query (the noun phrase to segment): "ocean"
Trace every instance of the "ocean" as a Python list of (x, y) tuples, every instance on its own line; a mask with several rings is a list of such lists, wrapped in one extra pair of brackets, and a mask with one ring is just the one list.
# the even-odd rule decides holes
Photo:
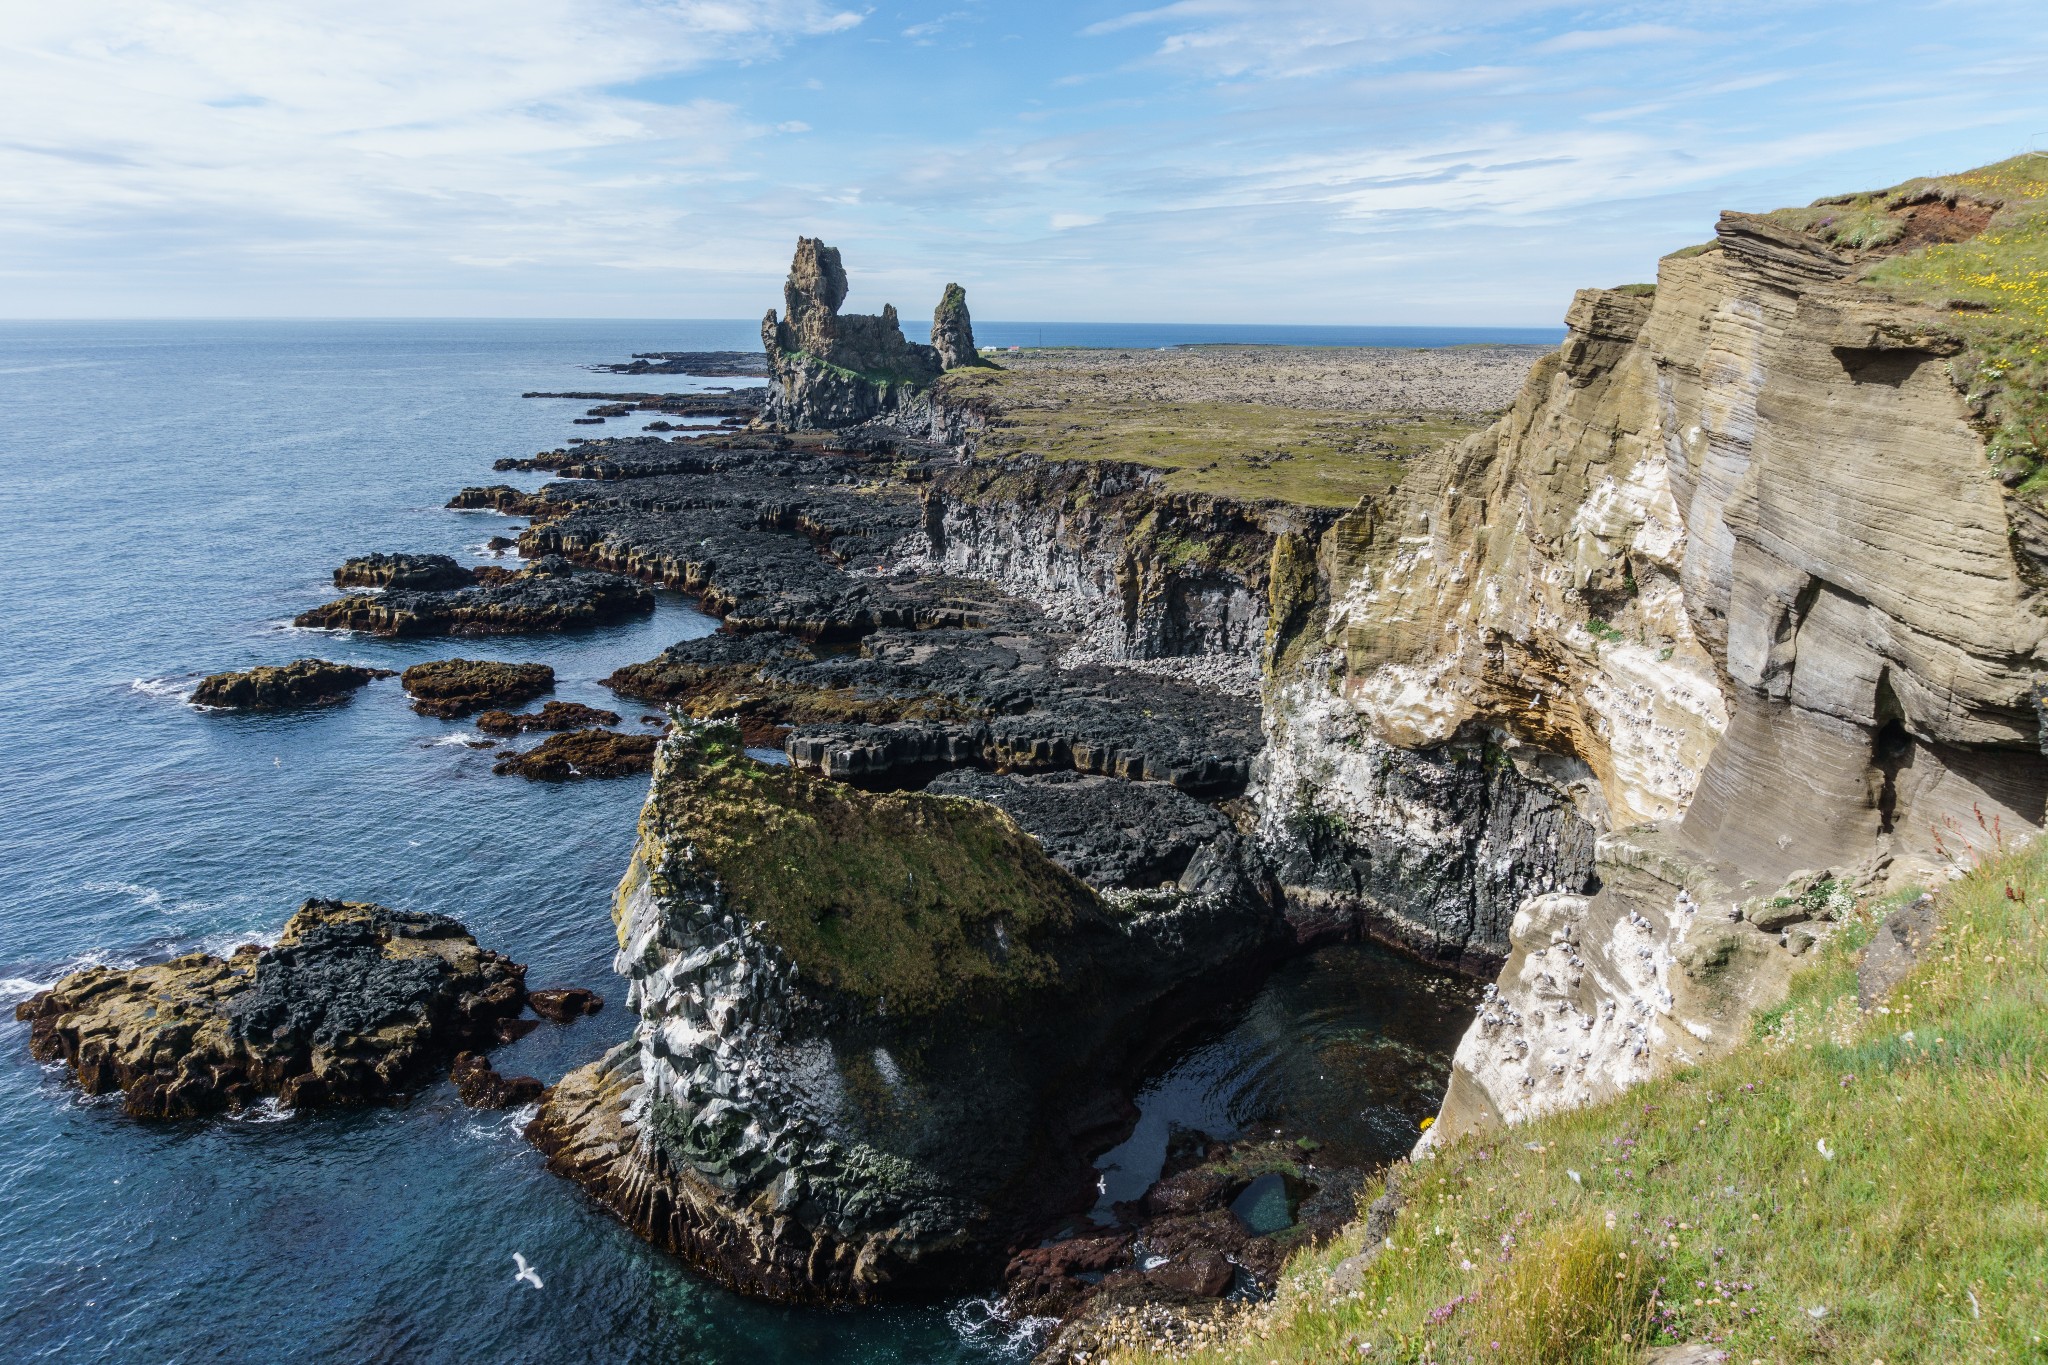
[[(327, 575), (346, 557), (378, 549), (444, 553), (475, 563), (503, 518), (442, 507), (465, 484), (546, 480), (491, 472), (491, 461), (638, 426), (571, 427), (587, 403), (520, 399), (522, 390), (688, 388), (748, 382), (598, 375), (582, 367), (642, 351), (755, 348), (757, 324), (733, 321), (0, 322), (0, 451), (14, 508), (0, 542), (0, 810), (0, 1004), (10, 1006), (68, 971), (268, 938), (308, 895), (446, 912), (529, 968), (529, 984), (594, 986), (611, 1002), (597, 1017), (542, 1028), (492, 1055), (502, 1070), (553, 1079), (627, 1035), (631, 1023), (610, 964), (609, 896), (629, 854), (644, 778), (550, 786), (494, 775), (462, 724), (415, 716), (389, 679), (336, 706), (266, 717), (200, 713), (183, 700), (204, 673), (312, 655), (391, 668), (446, 655), (546, 661), (558, 672), (556, 697), (621, 709), (596, 680), (717, 623), (666, 591), (653, 617), (577, 635), (393, 642), (291, 629), (291, 616), (334, 595)], [(443, 1082), (398, 1108), (145, 1125), (31, 1060), (10, 1008), (0, 1024), (0, 1313), (11, 1359), (109, 1361), (595, 1359), (709, 1362), (966, 1361), (1016, 1358), (1020, 1347), (973, 1300), (851, 1312), (780, 1309), (721, 1292), (640, 1241), (543, 1165), (519, 1133), (525, 1115), (467, 1111)], [(1106, 1188), (1142, 1190), (1172, 1120), (1224, 1135), (1269, 1120), (1343, 1130), (1363, 1157), (1400, 1150), (1469, 1010), (1466, 989), (1362, 945), (1298, 961), (1163, 1063), (1141, 1099), (1140, 1131), (1103, 1162)], [(1267, 329), (983, 323), (987, 345), (1158, 345), (1253, 341), (1409, 345), (1555, 340), (1560, 333), (1439, 329)], [(538, 1266), (542, 1291), (512, 1281), (514, 1252)]]

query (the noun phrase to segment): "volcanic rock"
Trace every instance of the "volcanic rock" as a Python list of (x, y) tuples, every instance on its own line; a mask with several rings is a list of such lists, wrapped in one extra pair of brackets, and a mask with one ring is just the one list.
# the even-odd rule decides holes
[(366, 587), (435, 590), (457, 589), (475, 583), (475, 575), (447, 555), (434, 554), (377, 553), (349, 559), (332, 573), (335, 587)]
[(615, 904), (638, 1027), (634, 1040), (554, 1087), (530, 1133), (550, 1158), (643, 1233), (734, 1288), (803, 1302), (861, 1301), (958, 1285), (992, 1271), (1040, 1226), (1088, 1203), (1094, 1183), (1086, 1158), (1129, 1120), (1118, 1099), (1152, 1049), (1187, 1025), (1210, 984), (1260, 961), (1282, 933), (1276, 908), (1255, 898), (1194, 891), (1150, 894), (1141, 911), (1106, 901), (1058, 866), (1000, 810), (983, 803), (910, 795), (878, 795), (745, 757), (737, 728), (679, 724), (663, 742), (634, 861)]
[(517, 705), (552, 689), (555, 677), (550, 665), (459, 659), (435, 660), (411, 666), (401, 675), (401, 685), (413, 699), (414, 709), (422, 714), (452, 719), (482, 708)]
[(480, 947), (462, 925), (448, 916), (318, 899), (305, 902), (286, 925), (275, 947), (244, 945), (225, 960), (202, 951), (132, 969), (89, 967), (17, 1006), (16, 1017), (30, 1022), (29, 1049), (38, 1060), (68, 1062), (87, 1094), (122, 1090), (126, 1112), (141, 1118), (178, 1118), (243, 1107), (272, 1096), (293, 1109), (395, 1100), (453, 1052), (493, 1039), (500, 1022), (518, 1015), (524, 1001), (524, 967)]
[(350, 595), (302, 614), (294, 622), (301, 627), (357, 630), (384, 636), (517, 633), (591, 626), (654, 610), (653, 594), (646, 586), (612, 574), (583, 571), (558, 556), (545, 557), (491, 585), (452, 591), (392, 589), (378, 595)]
[(536, 1015), (556, 1023), (566, 1023), (574, 1018), (598, 1013), (604, 1005), (603, 997), (585, 987), (553, 988), (530, 992), (528, 996), (528, 1005)]
[(494, 773), (524, 776), (530, 780), (565, 781), (622, 776), (645, 772), (651, 768), (659, 736), (650, 734), (629, 734), (603, 729), (583, 729), (554, 735), (533, 749), (507, 754), (494, 765)]
[(546, 1088), (537, 1078), (521, 1075), (505, 1076), (493, 1068), (488, 1057), (474, 1052), (458, 1053), (451, 1065), (450, 1076), (463, 1103), (469, 1107), (494, 1110), (512, 1108), (538, 1100)]
[(491, 710), (478, 717), (474, 722), (477, 729), (490, 734), (512, 735), (534, 730), (557, 731), (616, 725), (620, 720), (618, 713), (572, 702), (551, 701), (544, 704), (538, 713), (515, 713), (504, 710)]
[(340, 701), (372, 679), (393, 676), (392, 671), (306, 658), (281, 666), (258, 666), (242, 672), (224, 672), (206, 676), (190, 698), (195, 705), (236, 710), (275, 710)]
[[(784, 291), (785, 317), (779, 322), (773, 309), (764, 318), (762, 335), (773, 381), (765, 411), (770, 420), (792, 429), (845, 427), (894, 411), (934, 382), (945, 368), (936, 349), (906, 341), (893, 305), (885, 305), (881, 315), (839, 315), (848, 287), (839, 251), (810, 238), (800, 238)], [(959, 308), (960, 321), (965, 321), (964, 295)]]
[(934, 314), (931, 335), (932, 346), (943, 368), (948, 370), (972, 366), (991, 366), (981, 356), (975, 343), (964, 291), (957, 283), (948, 283)]

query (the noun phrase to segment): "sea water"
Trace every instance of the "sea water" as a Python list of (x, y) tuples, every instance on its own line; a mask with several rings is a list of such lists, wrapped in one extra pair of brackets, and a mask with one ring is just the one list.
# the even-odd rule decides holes
[[(530, 986), (590, 985), (611, 1001), (597, 1017), (541, 1028), (492, 1055), (502, 1070), (554, 1080), (628, 1034), (608, 901), (631, 847), (644, 778), (551, 785), (495, 776), (465, 723), (415, 716), (390, 678), (337, 705), (268, 717), (201, 712), (184, 700), (204, 673), (311, 656), (391, 668), (449, 655), (544, 661), (557, 671), (556, 697), (643, 715), (597, 685), (612, 670), (716, 624), (666, 591), (652, 617), (575, 635), (396, 642), (291, 629), (291, 616), (333, 596), (331, 568), (365, 551), (439, 552), (481, 564), (483, 542), (518, 522), (442, 506), (464, 484), (539, 485), (547, 476), (492, 473), (490, 463), (586, 436), (636, 434), (642, 416), (576, 428), (585, 401), (520, 399), (523, 390), (696, 390), (751, 381), (592, 374), (585, 366), (642, 351), (753, 348), (748, 322), (0, 323), (0, 463), (8, 496), (0, 554), (0, 1009), (88, 963), (126, 963), (268, 939), (308, 895), (358, 899), (458, 916), (485, 944), (529, 965)], [(541, 1162), (519, 1132), (528, 1114), (467, 1111), (444, 1081), (399, 1108), (142, 1124), (31, 1059), (10, 1007), (0, 1025), (0, 1310), (8, 1358), (77, 1361), (685, 1360), (699, 1363), (1012, 1359), (1019, 1348), (968, 1303), (829, 1313), (764, 1305), (721, 1292), (634, 1236)], [(1170, 1115), (1227, 1136), (1272, 1119), (1339, 1129), (1352, 1114), (1363, 1149), (1397, 1151), (1441, 1070), (1460, 1021), (1410, 967), (1366, 949), (1349, 967), (1300, 965), (1163, 1063), (1141, 1100), (1147, 1123), (1104, 1167), (1122, 1186), (1142, 1182)], [(990, 324), (989, 334), (1057, 344), (1127, 345), (1252, 339), (1221, 331)], [(544, 1289), (514, 1281), (514, 1252), (537, 1266)]]

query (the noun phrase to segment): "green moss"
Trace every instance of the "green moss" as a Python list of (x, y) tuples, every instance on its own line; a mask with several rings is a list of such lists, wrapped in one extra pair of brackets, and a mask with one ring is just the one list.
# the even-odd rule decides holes
[(1653, 283), (1632, 283), (1614, 287), (1610, 292), (1636, 297), (1651, 297), (1655, 295), (1657, 286)]
[(729, 908), (753, 924), (813, 982), (900, 1013), (930, 1012), (964, 1000), (1051, 985), (1059, 972), (1049, 941), (1102, 910), (1092, 892), (1060, 868), (1000, 810), (980, 802), (920, 795), (877, 794), (746, 757), (737, 728), (683, 723), (663, 746), (642, 835), (672, 855), (656, 888), (674, 895), (673, 877), (716, 878)]

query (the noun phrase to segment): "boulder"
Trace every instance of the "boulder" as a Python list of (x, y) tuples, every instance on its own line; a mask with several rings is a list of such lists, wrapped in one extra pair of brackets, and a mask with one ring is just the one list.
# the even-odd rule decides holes
[(532, 780), (565, 781), (623, 776), (646, 772), (651, 768), (659, 735), (631, 734), (603, 729), (583, 729), (554, 735), (533, 749), (505, 754), (494, 766), (493, 772), (503, 775), (518, 775)]
[(621, 720), (618, 713), (571, 702), (549, 701), (536, 713), (515, 713), (500, 709), (491, 710), (477, 717), (475, 727), (487, 734), (514, 735), (533, 730), (556, 731), (615, 725)]
[(462, 1052), (457, 1055), (451, 1065), (450, 1076), (463, 1103), (469, 1107), (494, 1110), (511, 1108), (537, 1101), (546, 1089), (537, 1078), (520, 1075), (507, 1077), (492, 1067), (487, 1056), (472, 1052)]
[(475, 582), (475, 575), (448, 556), (437, 554), (374, 553), (349, 559), (332, 573), (335, 587), (363, 587), (438, 590), (454, 589), (468, 586)]
[(455, 658), (412, 665), (400, 676), (403, 688), (413, 699), (413, 708), (423, 714), (449, 718), (462, 716), (483, 708), (516, 705), (552, 689), (555, 675), (549, 665)]
[(123, 1091), (125, 1111), (139, 1118), (180, 1118), (245, 1107), (271, 1096), (294, 1109), (386, 1102), (399, 1098), (453, 1053), (493, 1041), (524, 1005), (524, 967), (479, 946), (460, 923), (443, 915), (318, 899), (306, 901), (287, 923), (275, 946), (245, 945), (225, 959), (201, 952), (131, 969), (94, 967), (74, 974), (17, 1006), (16, 1017), (29, 1023), (29, 1049), (38, 1060), (65, 1062), (89, 1095)]
[(234, 710), (267, 711), (340, 701), (373, 679), (393, 676), (392, 671), (306, 658), (281, 666), (258, 666), (242, 672), (223, 672), (206, 676), (190, 698), (195, 705)]
[(574, 1018), (598, 1013), (604, 1005), (603, 997), (586, 988), (572, 987), (546, 989), (529, 992), (528, 1005), (537, 1016), (558, 1023), (566, 1023)]

